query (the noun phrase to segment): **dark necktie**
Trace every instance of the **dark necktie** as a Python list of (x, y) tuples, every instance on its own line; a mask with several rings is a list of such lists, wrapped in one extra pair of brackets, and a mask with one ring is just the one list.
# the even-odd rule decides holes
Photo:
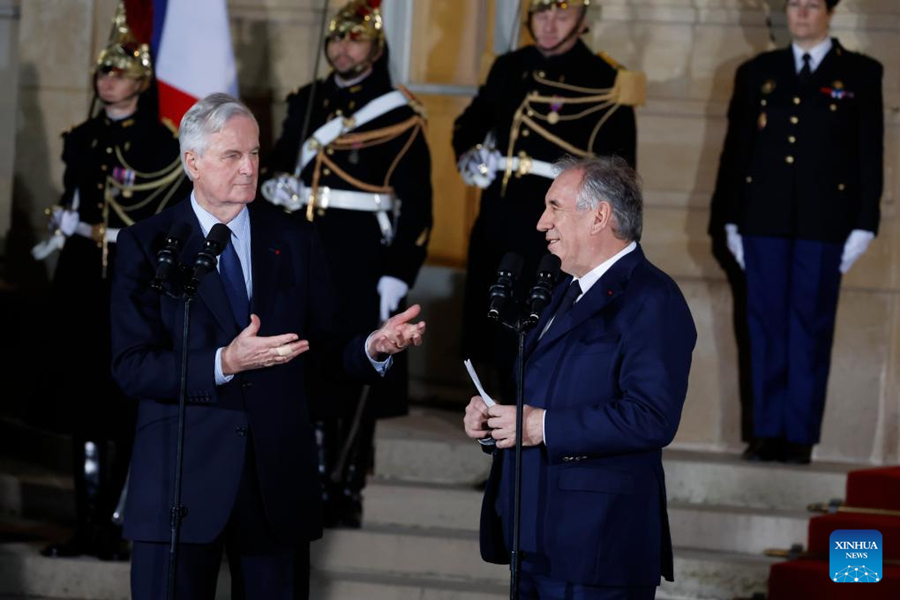
[(809, 53), (805, 53), (802, 58), (804, 63), (802, 68), (799, 74), (799, 81), (802, 86), (808, 83), (810, 79), (812, 74), (811, 65), (811, 56)]
[(220, 261), (220, 275), (236, 322), (241, 329), (249, 325), (250, 305), (243, 271), (233, 243), (229, 243), (221, 254)]
[(556, 326), (558, 322), (562, 320), (578, 298), (582, 293), (580, 285), (578, 281), (573, 279), (566, 291), (564, 296), (559, 306), (554, 314), (553, 319), (549, 326), (543, 333), (545, 334)]

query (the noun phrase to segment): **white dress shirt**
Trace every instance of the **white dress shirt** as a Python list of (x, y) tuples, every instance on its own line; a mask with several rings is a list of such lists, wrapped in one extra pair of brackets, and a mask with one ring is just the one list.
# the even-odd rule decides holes
[(791, 44), (794, 57), (796, 73), (800, 73), (804, 65), (803, 55), (807, 53), (810, 55), (810, 66), (811, 72), (815, 72), (833, 46), (832, 38), (828, 37), (810, 50), (804, 50), (795, 43)]

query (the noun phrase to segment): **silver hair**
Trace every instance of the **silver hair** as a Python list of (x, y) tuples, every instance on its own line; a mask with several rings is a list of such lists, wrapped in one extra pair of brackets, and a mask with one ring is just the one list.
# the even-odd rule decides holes
[(640, 178), (623, 158), (615, 156), (581, 158), (567, 155), (554, 164), (557, 174), (572, 170), (580, 170), (583, 175), (576, 199), (576, 208), (580, 211), (596, 209), (601, 202), (606, 202), (611, 206), (613, 215), (612, 231), (617, 239), (631, 241), (640, 241), (642, 230), (643, 203)]
[(203, 155), (209, 145), (209, 137), (221, 131), (230, 119), (236, 116), (245, 116), (251, 119), (258, 125), (255, 117), (248, 107), (238, 100), (227, 94), (221, 93), (213, 93), (195, 103), (184, 115), (181, 121), (179, 131), (180, 153), (183, 168), (189, 179), (191, 179), (185, 160), (185, 153), (190, 151), (199, 156)]

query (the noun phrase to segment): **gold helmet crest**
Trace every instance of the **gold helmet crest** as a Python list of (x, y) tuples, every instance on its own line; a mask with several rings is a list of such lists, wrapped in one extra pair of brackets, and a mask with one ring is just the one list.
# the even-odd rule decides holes
[(530, 14), (550, 9), (566, 9), (572, 7), (583, 7), (587, 8), (590, 4), (590, 0), (530, 0), (528, 12)]
[(145, 79), (149, 81), (153, 73), (152, 62), (148, 45), (139, 43), (127, 23), (124, 1), (119, 1), (113, 24), (113, 29), (107, 46), (100, 53), (94, 66), (94, 72), (116, 72), (124, 76), (134, 79)]
[(342, 38), (347, 37), (352, 40), (373, 40), (379, 49), (384, 46), (385, 39), (383, 21), (380, 10), (381, 0), (352, 0), (338, 11), (334, 18), (330, 22), (328, 30), (328, 39)]

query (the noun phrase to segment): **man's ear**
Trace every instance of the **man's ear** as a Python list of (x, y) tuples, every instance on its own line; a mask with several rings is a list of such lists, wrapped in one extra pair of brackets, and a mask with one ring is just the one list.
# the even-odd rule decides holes
[(199, 170), (197, 167), (197, 162), (199, 157), (192, 151), (189, 150), (184, 152), (184, 161), (188, 172), (192, 181), (197, 179), (199, 174)]
[(612, 217), (612, 209), (610, 203), (600, 201), (594, 212), (592, 225), (591, 226), (591, 233), (596, 234), (609, 227)]

